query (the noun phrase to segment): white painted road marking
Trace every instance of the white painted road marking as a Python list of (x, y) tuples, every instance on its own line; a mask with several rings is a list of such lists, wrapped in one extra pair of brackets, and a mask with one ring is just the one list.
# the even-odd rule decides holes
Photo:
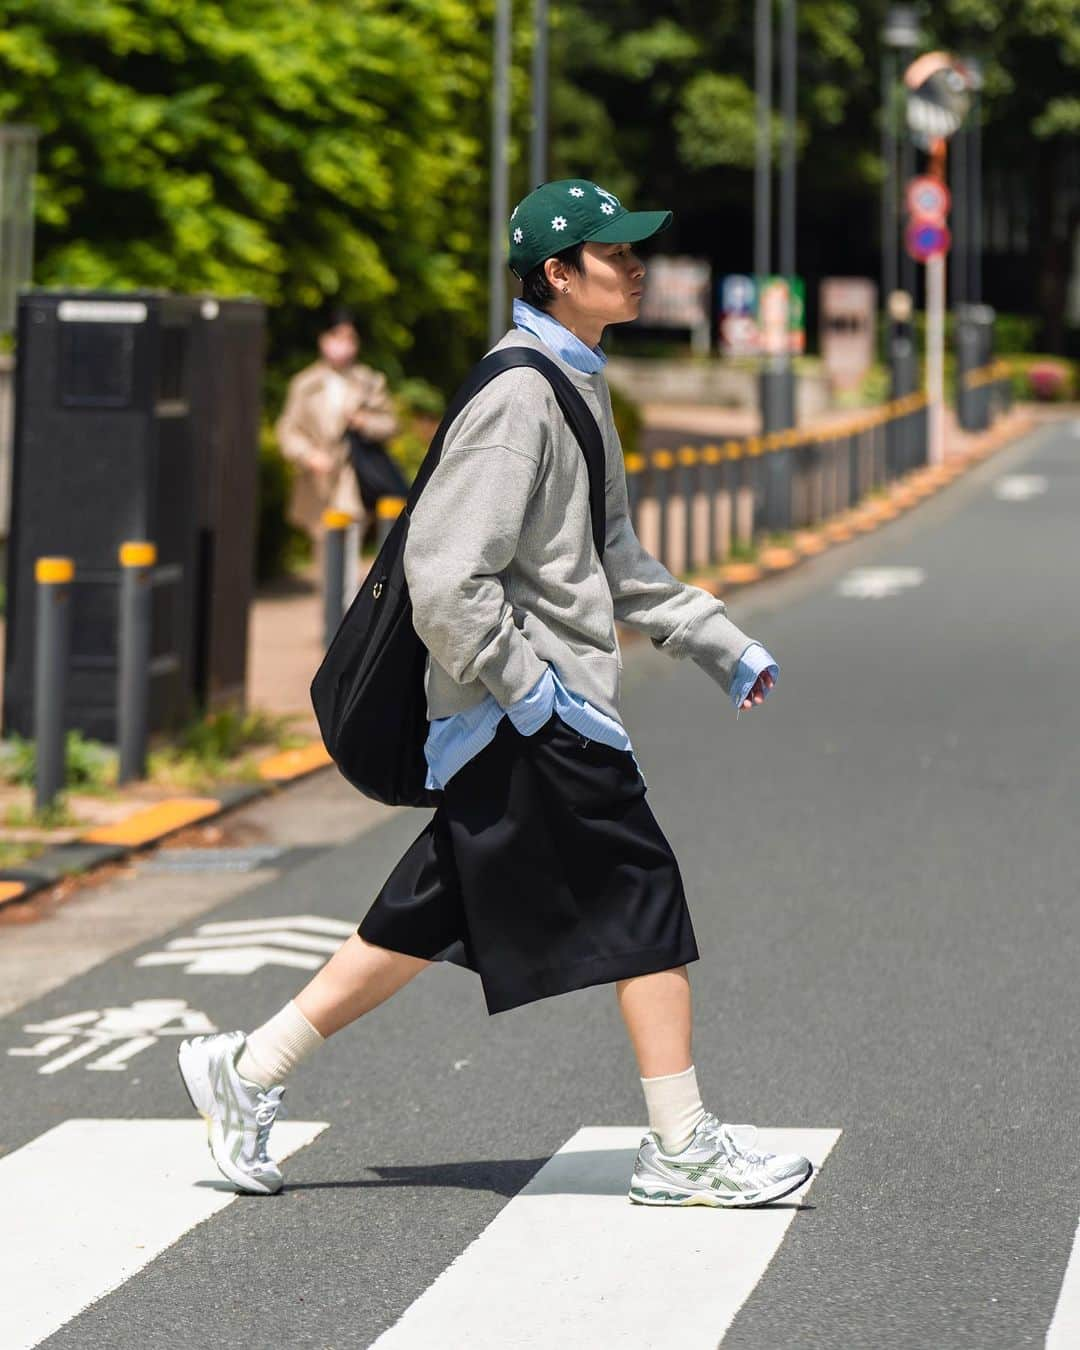
[(995, 496), (1000, 500), (1017, 502), (1026, 501), (1045, 493), (1048, 487), (1048, 481), (1045, 476), (1034, 474), (1016, 474), (1004, 476), (996, 480), (993, 486)]
[(1046, 1350), (1075, 1350), (1080, 1344), (1080, 1226), (1077, 1227), (1053, 1318), (1046, 1336)]
[(145, 954), (134, 961), (137, 966), (182, 965), (186, 974), (223, 974), (246, 975), (270, 964), (311, 970), (320, 967), (356, 929), (356, 923), (310, 915), (207, 923), (197, 927), (195, 936), (175, 939), (167, 943), (164, 950)]
[(886, 566), (857, 568), (847, 574), (838, 584), (839, 595), (854, 598), (886, 598), (922, 584), (926, 578), (925, 570), (917, 567)]
[[(430, 1350), (433, 1346), (468, 1345), (470, 1350), (667, 1350), (714, 1350), (765, 1271), (793, 1219), (807, 1188), (775, 1206), (749, 1211), (650, 1208), (631, 1204), (626, 1196), (641, 1128), (584, 1128), (574, 1135), (461, 1255), (374, 1344), (373, 1350)], [(832, 1129), (762, 1129), (759, 1148), (804, 1154), (819, 1169), (841, 1133)]]
[[(211, 1034), (217, 1029), (204, 1013), (189, 1007), (184, 999), (143, 999), (125, 1007), (87, 1010), (24, 1026), (25, 1033), (43, 1036), (33, 1046), (8, 1048), (8, 1056), (43, 1059), (47, 1061), (38, 1068), (38, 1074), (51, 1075), (102, 1051), (106, 1053), (84, 1065), (89, 1070), (124, 1071), (133, 1056), (155, 1044), (159, 1037)], [(69, 1046), (63, 1054), (55, 1054)]]
[[(220, 1178), (207, 1149), (205, 1126), (198, 1120), (87, 1120), (71, 1119), (0, 1160), (0, 1187), (6, 1219), (0, 1230), (0, 1265), (5, 1293), (0, 1302), (0, 1344), (7, 1350), (28, 1350), (131, 1277), (190, 1230), (230, 1204), (237, 1197)], [(280, 1160), (310, 1143), (327, 1127), (321, 1122), (278, 1122), (273, 1131), (273, 1152)]]

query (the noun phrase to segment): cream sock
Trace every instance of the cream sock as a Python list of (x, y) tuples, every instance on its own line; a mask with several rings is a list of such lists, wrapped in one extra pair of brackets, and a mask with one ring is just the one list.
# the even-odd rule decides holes
[(290, 1001), (285, 1007), (247, 1037), (245, 1046), (237, 1060), (237, 1071), (242, 1078), (267, 1090), (281, 1082), (296, 1064), (323, 1043), (324, 1038), (311, 1024), (294, 1002)]
[(641, 1079), (647, 1107), (650, 1129), (658, 1135), (664, 1152), (670, 1154), (682, 1151), (692, 1139), (696, 1126), (705, 1114), (697, 1082), (695, 1066), (673, 1075)]

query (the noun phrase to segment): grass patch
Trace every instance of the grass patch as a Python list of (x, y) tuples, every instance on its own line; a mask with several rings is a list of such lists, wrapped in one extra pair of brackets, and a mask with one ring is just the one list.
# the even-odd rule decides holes
[(16, 867), (41, 855), (46, 846), (42, 843), (25, 843), (0, 840), (0, 868)]
[(148, 758), (148, 777), (154, 782), (191, 791), (203, 790), (221, 781), (240, 783), (258, 781), (258, 761), (252, 752), (269, 748), (284, 750), (298, 748), (308, 743), (306, 738), (291, 731), (291, 718), (270, 715), (257, 711), (247, 713), (226, 709), (208, 715), (192, 723), (181, 732), (174, 743), (152, 751)]
[(743, 543), (733, 542), (730, 548), (728, 561), (735, 562), (756, 563), (759, 556), (759, 546), (754, 543)]
[(71, 809), (64, 797), (60, 796), (41, 811), (31, 806), (16, 803), (8, 806), (3, 813), (2, 823), (5, 828), (30, 828), (46, 830), (68, 827), (80, 824), (80, 820)]
[[(111, 794), (115, 788), (117, 772), (117, 754), (102, 743), (85, 738), (78, 730), (67, 733), (65, 744), (65, 787), (85, 793)], [(15, 735), (0, 743), (0, 782), (15, 786), (34, 786), (36, 773), (36, 745), (34, 741)]]

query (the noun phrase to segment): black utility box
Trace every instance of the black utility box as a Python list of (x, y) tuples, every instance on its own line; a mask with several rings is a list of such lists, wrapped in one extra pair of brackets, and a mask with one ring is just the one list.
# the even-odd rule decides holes
[(39, 292), (24, 293), (19, 303), (11, 526), (8, 548), (4, 731), (32, 735), (36, 557), (55, 554), (73, 558), (75, 568), (67, 725), (106, 741), (115, 741), (120, 543), (143, 538), (155, 544), (150, 730), (174, 727), (201, 706), (243, 699), (247, 613), (252, 588), (258, 429), (264, 330), (261, 304), (152, 293)]

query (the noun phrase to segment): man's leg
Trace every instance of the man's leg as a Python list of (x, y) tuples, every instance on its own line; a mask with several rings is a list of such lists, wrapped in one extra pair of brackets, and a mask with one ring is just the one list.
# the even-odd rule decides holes
[(369, 944), (356, 933), (347, 940), (295, 998), (269, 1020), (248, 1036), (236, 1064), (241, 1077), (265, 1090), (281, 1082), (296, 1065), (332, 1035), (391, 997), (431, 962)]
[(691, 1049), (692, 1021), (691, 993), (686, 966), (620, 981), (616, 985), (619, 1006), (637, 1059), (651, 1128), (658, 1135), (667, 1153), (676, 1153), (688, 1145), (705, 1113), (699, 1092)]
[(719, 1207), (746, 1206), (768, 1203), (803, 1186), (813, 1172), (809, 1161), (797, 1155), (772, 1155), (753, 1150), (754, 1132), (724, 1124), (703, 1109), (691, 1053), (692, 1012), (689, 981), (685, 967), (617, 982), (618, 1001), (639, 1065), (651, 1133), (641, 1142), (628, 1195), (635, 1203), (660, 1206), (704, 1204)]
[(282, 1186), (281, 1170), (267, 1152), (269, 1133), (279, 1107), (287, 1074), (330, 1035), (388, 999), (430, 962), (371, 945), (357, 935), (349, 938), (295, 999), (247, 1037), (241, 1030), (183, 1040), (178, 1051), (180, 1072), (193, 1105), (208, 1123), (211, 1151), (222, 1173), (243, 1192), (272, 1194)]

